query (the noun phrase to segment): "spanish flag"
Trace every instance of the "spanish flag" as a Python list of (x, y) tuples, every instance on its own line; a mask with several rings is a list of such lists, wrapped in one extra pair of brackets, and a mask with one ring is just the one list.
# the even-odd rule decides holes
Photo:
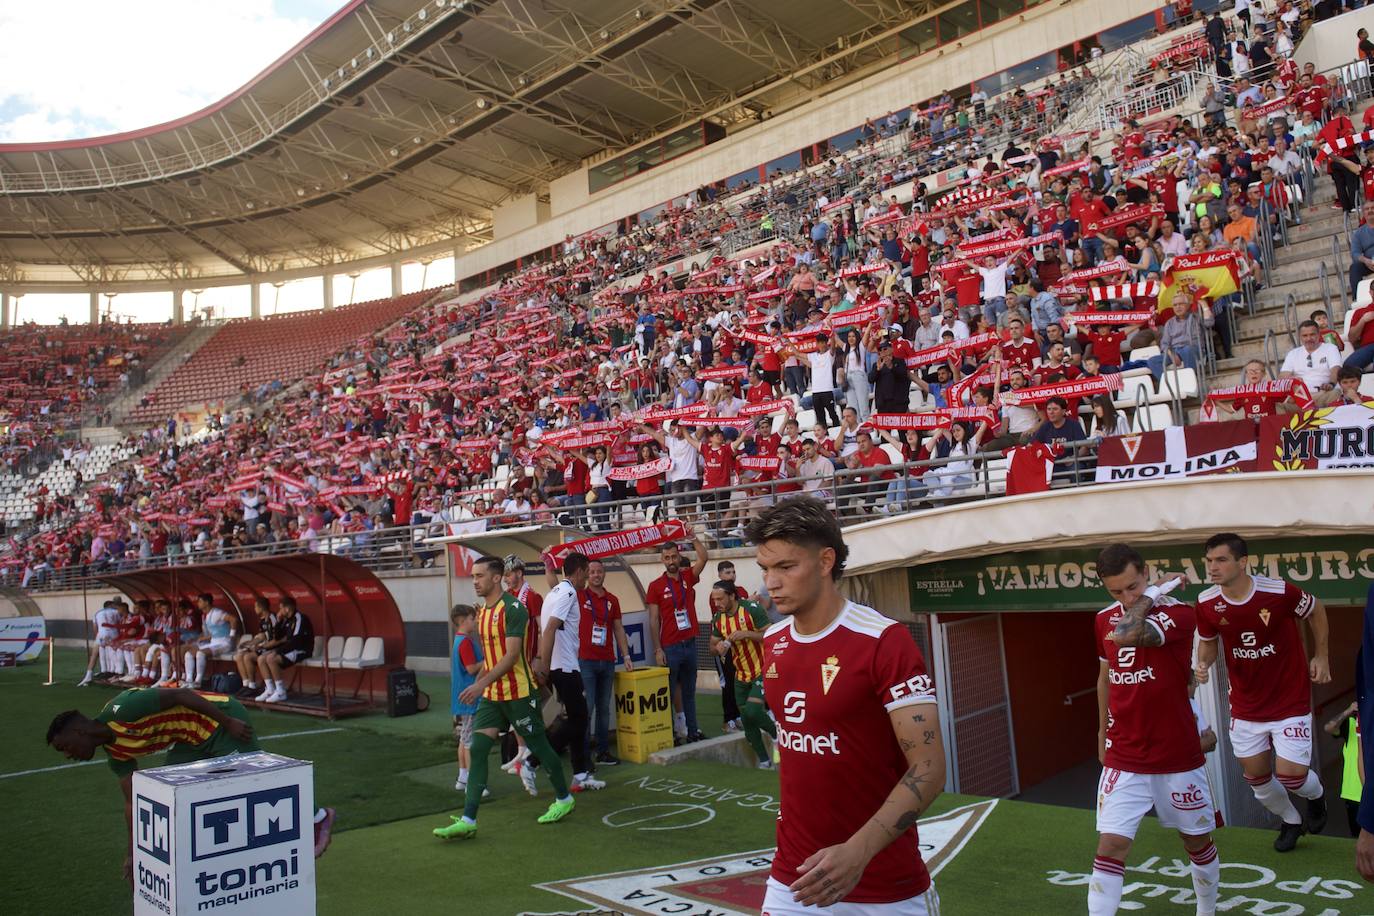
[(1219, 297), (1237, 292), (1239, 288), (1238, 266), (1236, 252), (1229, 250), (1217, 250), (1199, 253), (1179, 255), (1173, 259), (1164, 279), (1164, 285), (1158, 297), (1158, 310), (1164, 312), (1171, 311), (1174, 294), (1181, 289), (1191, 289), (1195, 297), (1205, 297), (1214, 301)]

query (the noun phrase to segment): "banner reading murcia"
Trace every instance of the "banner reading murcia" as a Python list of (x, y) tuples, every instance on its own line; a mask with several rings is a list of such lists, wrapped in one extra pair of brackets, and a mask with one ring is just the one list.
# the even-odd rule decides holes
[(1344, 405), (1266, 417), (1261, 423), (1260, 432), (1258, 470), (1294, 471), (1308, 469), (1325, 469), (1374, 467), (1374, 400), (1362, 404)]

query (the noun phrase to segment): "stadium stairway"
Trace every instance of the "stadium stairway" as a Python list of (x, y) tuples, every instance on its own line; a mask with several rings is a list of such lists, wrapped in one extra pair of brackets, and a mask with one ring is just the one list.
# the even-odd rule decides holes
[(194, 328), (174, 347), (170, 350), (150, 368), (144, 385), (120, 395), (109, 406), (112, 426), (120, 426), (126, 422), (129, 414), (135, 409), (144, 394), (155, 390), (174, 370), (185, 362), (220, 330), (222, 326), (205, 324)]
[[(1312, 199), (1301, 211), (1302, 225), (1288, 227), (1289, 241), (1286, 246), (1274, 246), (1274, 263), (1267, 285), (1258, 293), (1253, 316), (1241, 309), (1237, 314), (1237, 332), (1232, 359), (1218, 361), (1216, 385), (1237, 384), (1243, 364), (1252, 359), (1275, 363), (1270, 368), (1275, 374), (1284, 356), (1296, 343), (1297, 325), (1316, 309), (1325, 309), (1330, 317), (1332, 326), (1341, 331), (1344, 317), (1341, 307), (1341, 290), (1348, 284), (1349, 248), (1343, 212), (1330, 208), (1335, 199), (1334, 187), (1327, 176), (1319, 174), (1314, 184)], [(1266, 338), (1272, 337), (1266, 354)], [(1325, 289), (1322, 282), (1323, 269), (1326, 275)], [(1293, 298), (1293, 305), (1288, 304), (1290, 294)]]

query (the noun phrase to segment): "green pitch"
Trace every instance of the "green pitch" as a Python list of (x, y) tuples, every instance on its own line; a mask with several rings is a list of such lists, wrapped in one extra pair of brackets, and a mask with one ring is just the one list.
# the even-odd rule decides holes
[[(537, 825), (553, 794), (542, 777), (538, 799), (524, 794), (517, 779), (493, 769), (492, 796), (482, 807), (476, 840), (444, 843), (429, 834), (461, 808), (447, 717), (447, 682), (421, 678), (436, 707), (426, 714), (395, 720), (376, 715), (336, 723), (283, 714), (253, 713), (253, 723), (269, 751), (315, 761), (317, 799), (339, 810), (333, 845), (317, 867), (320, 914), (452, 912), (486, 914), (603, 912), (717, 914), (749, 912), (747, 901), (758, 899), (776, 812), (776, 774), (711, 764), (602, 768), (607, 790), (577, 796), (577, 809), (561, 824)], [(74, 688), (79, 671), (59, 664), (59, 686), (44, 688), (39, 667), (0, 671), (0, 706), (7, 729), (0, 751), (0, 790), (6, 800), (6, 828), (0, 836), (0, 914), (129, 914), (132, 896), (119, 874), (124, 848), (121, 792), (104, 763), (55, 769), (69, 763), (42, 742), (51, 715), (74, 706), (91, 715), (113, 694), (107, 688)], [(1086, 912), (1086, 876), (1096, 847), (1091, 811), (944, 795), (922, 823), (928, 860), (940, 862), (936, 879), (947, 913), (1056, 915)], [(1232, 828), (1215, 835), (1223, 864), (1219, 912), (1280, 916), (1369, 916), (1374, 913), (1374, 891), (1360, 884), (1353, 868), (1353, 842), (1305, 837), (1296, 852), (1282, 857), (1271, 850), (1272, 833)], [(1178, 837), (1146, 822), (1128, 868), (1123, 912), (1192, 916), (1191, 885)], [(716, 697), (701, 696), (703, 725), (720, 721)], [(816, 804), (843, 803), (840, 786)]]

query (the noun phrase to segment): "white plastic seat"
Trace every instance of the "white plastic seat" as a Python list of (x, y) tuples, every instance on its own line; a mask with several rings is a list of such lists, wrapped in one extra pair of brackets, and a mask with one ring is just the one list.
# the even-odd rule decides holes
[(1176, 396), (1181, 399), (1196, 398), (1199, 394), (1199, 385), (1196, 370), (1186, 367), (1172, 367), (1165, 370), (1158, 385), (1158, 395), (1167, 401)]
[(988, 480), (989, 492), (997, 494), (1004, 493), (1006, 488), (1006, 480), (1009, 463), (1009, 458), (996, 458), (987, 460), (985, 472)]
[(1163, 355), (1160, 347), (1156, 346), (1148, 346), (1146, 347), (1139, 347), (1130, 351), (1129, 356), (1131, 360), (1146, 360), (1152, 357)]
[(384, 645), (382, 637), (366, 637), (363, 642), (359, 656), (354, 659), (346, 658), (340, 663), (342, 667), (361, 669), (381, 666), (384, 662)]
[(1132, 418), (1131, 428), (1134, 433), (1165, 429), (1173, 423), (1172, 411), (1168, 404), (1152, 404), (1136, 409)]
[[(345, 637), (335, 635), (328, 638), (328, 658), (331, 666), (337, 666), (344, 651), (345, 643)], [(324, 638), (317, 635), (313, 655), (301, 664), (311, 667), (325, 667)]]
[(1358, 391), (1367, 398), (1374, 398), (1374, 373), (1366, 373), (1362, 376)]
[(339, 667), (356, 667), (358, 661), (361, 656), (364, 640), (359, 636), (350, 636), (345, 639), (341, 656), (338, 661)]

